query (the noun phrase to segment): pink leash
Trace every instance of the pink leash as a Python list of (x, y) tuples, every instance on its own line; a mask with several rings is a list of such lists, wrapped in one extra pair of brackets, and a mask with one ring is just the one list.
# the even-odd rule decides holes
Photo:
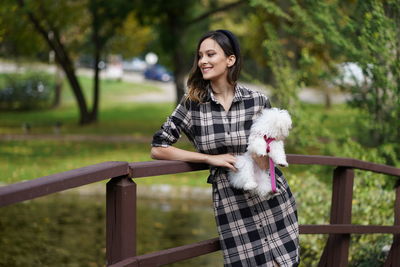
[[(271, 183), (272, 192), (275, 193), (277, 192), (276, 186), (275, 169), (274, 163), (271, 158), (270, 156), (269, 158), (269, 171), (270, 175)], [(266, 140), (267, 146), (267, 153), (270, 152), (270, 143), (276, 139), (274, 138), (267, 138), (265, 135), (264, 138), (265, 142)]]

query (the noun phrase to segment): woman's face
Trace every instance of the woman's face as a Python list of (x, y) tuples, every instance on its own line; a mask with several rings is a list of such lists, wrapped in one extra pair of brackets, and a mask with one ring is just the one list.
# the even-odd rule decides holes
[(210, 38), (206, 38), (200, 45), (198, 53), (198, 66), (203, 74), (203, 79), (208, 80), (214, 81), (224, 79), (227, 81), (228, 67), (232, 66), (235, 62), (235, 56), (231, 56), (227, 57), (223, 50), (217, 42)]

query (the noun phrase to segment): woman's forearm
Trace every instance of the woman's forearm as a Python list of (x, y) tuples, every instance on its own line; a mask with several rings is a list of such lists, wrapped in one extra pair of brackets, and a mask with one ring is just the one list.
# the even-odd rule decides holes
[(151, 152), (151, 156), (153, 159), (166, 160), (178, 160), (182, 161), (199, 163), (203, 163), (215, 166), (224, 167), (228, 168), (234, 171), (237, 171), (234, 165), (237, 159), (233, 155), (229, 154), (210, 155), (197, 152), (188, 151), (170, 146), (168, 147), (152, 147)]
[(192, 162), (201, 163), (207, 163), (207, 159), (208, 155), (196, 152), (189, 151), (181, 149), (171, 146), (167, 147), (152, 147), (151, 152), (151, 156), (153, 159), (166, 160), (176, 160)]

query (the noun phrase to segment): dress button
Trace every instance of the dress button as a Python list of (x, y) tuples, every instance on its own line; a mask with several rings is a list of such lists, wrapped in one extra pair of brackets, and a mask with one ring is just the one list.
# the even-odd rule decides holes
[(230, 135), (230, 132), (227, 132), (227, 135)]
[(268, 242), (268, 239), (266, 238), (263, 240), (266, 242)]
[(259, 227), (262, 228), (263, 226), (264, 225), (260, 224)]

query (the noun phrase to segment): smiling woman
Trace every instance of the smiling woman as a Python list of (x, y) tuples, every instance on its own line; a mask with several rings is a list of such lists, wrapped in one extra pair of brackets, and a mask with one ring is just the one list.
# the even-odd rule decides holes
[[(154, 159), (177, 160), (210, 164), (210, 173), (207, 182), (212, 184), (213, 194), (214, 213), (224, 258), (224, 266), (297, 266), (299, 262), (299, 250), (297, 212), (295, 201), (288, 185), (281, 172), (277, 168), (276, 172), (282, 181), (278, 195), (268, 200), (252, 192), (233, 188), (227, 176), (228, 170), (236, 171), (236, 156), (245, 152), (252, 123), (264, 109), (271, 107), (268, 98), (264, 95), (237, 84), (241, 66), (239, 43), (233, 33), (225, 29), (206, 33), (199, 41), (192, 70), (188, 80), (188, 93), (153, 138), (151, 154)], [(172, 146), (180, 138), (182, 130), (195, 147), (197, 152), (188, 151)], [(267, 157), (254, 155), (255, 163), (262, 169), (267, 169)]]

